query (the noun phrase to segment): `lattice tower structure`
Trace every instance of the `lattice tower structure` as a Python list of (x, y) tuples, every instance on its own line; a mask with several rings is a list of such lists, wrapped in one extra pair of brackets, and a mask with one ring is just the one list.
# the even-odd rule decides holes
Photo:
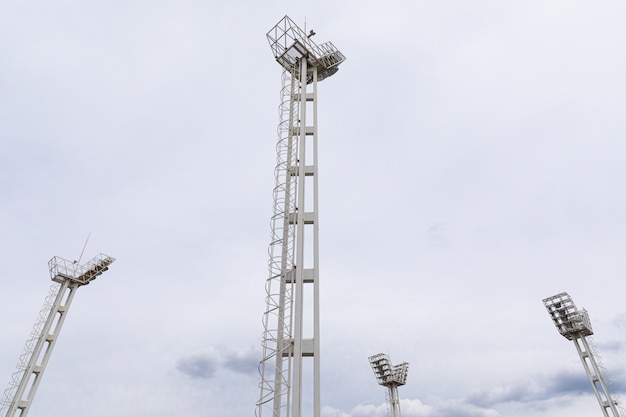
[(0, 417), (26, 417), (29, 411), (56, 342), (77, 289), (90, 283), (108, 269), (115, 259), (102, 253), (86, 263), (81, 265), (76, 262), (57, 257), (52, 258), (49, 262), (49, 269), (51, 278), (54, 283), (51, 288), (42, 308), (21, 356), (0, 404)]
[(318, 45), (312, 41), (313, 31), (307, 34), (286, 15), (266, 35), (275, 58), (283, 69), (279, 111), (279, 121), (273, 209), (269, 250), (269, 276), (266, 282), (266, 308), (263, 318), (262, 350), (263, 355), (259, 365), (260, 381), (260, 394), (256, 410), (257, 417), (301, 417), (305, 415), (320, 417), (320, 348), (319, 325), (318, 174), (317, 83), (334, 74), (346, 57), (330, 42)]
[(388, 412), (391, 417), (401, 417), (400, 404), (398, 390), (399, 386), (405, 385), (408, 372), (408, 363), (404, 362), (397, 365), (392, 364), (387, 354), (380, 353), (369, 357), (369, 361), (378, 383), (387, 388), (386, 395), (388, 408)]
[(623, 417), (623, 413), (618, 407), (618, 402), (610, 394), (605, 377), (594, 354), (590, 341), (586, 338), (594, 334), (588, 314), (585, 309), (578, 310), (568, 293), (564, 292), (547, 298), (543, 302), (559, 333), (567, 339), (573, 341), (581, 361), (599, 404), (605, 417)]

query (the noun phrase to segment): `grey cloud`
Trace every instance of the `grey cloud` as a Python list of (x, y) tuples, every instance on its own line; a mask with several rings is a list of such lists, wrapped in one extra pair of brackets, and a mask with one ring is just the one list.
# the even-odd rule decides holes
[(432, 415), (432, 417), (498, 417), (501, 415), (494, 410), (487, 408), (474, 406), (474, 405), (463, 402), (453, 401), (440, 405)]
[(593, 392), (587, 377), (581, 368), (580, 372), (576, 371), (565, 370), (549, 375), (543, 375), (537, 378), (524, 380), (513, 384), (473, 393), (466, 398), (466, 402), (483, 407), (492, 407), (501, 403), (514, 402), (527, 404), (534, 409), (543, 409), (547, 408), (546, 401), (562, 398), (566, 396), (592, 394)]
[(242, 373), (255, 373), (258, 367), (260, 356), (258, 353), (252, 350), (246, 351), (234, 351), (227, 354), (223, 363), (225, 368), (234, 371)]
[[(581, 366), (580, 372), (572, 371), (564, 371), (555, 375), (547, 386), (546, 394), (550, 396), (548, 398), (561, 395), (569, 395), (590, 394), (593, 392), (590, 383)], [(608, 370), (603, 375), (605, 382), (608, 386), (609, 391), (615, 394), (619, 393), (626, 392), (625, 376), (622, 369)]]
[(467, 402), (480, 406), (492, 406), (499, 403), (508, 402), (525, 402), (532, 398), (536, 398), (537, 394), (532, 392), (530, 384), (523, 383), (518, 385), (498, 387), (487, 391), (478, 392), (474, 393), (467, 397)]
[(211, 378), (221, 369), (247, 374), (251, 374), (256, 372), (260, 357), (260, 354), (253, 349), (241, 349), (237, 348), (220, 346), (202, 354), (195, 354), (180, 359), (177, 363), (176, 367), (179, 371), (192, 377), (206, 379)]
[(176, 366), (177, 370), (185, 374), (194, 378), (207, 379), (212, 377), (215, 373), (217, 366), (215, 359), (202, 355), (197, 355), (195, 356), (187, 357), (179, 360)]
[(547, 398), (564, 395), (581, 394), (591, 393), (592, 388), (590, 387), (590, 383), (581, 366), (580, 372), (564, 371), (560, 372), (553, 376), (547, 385), (547, 388), (545, 393)]

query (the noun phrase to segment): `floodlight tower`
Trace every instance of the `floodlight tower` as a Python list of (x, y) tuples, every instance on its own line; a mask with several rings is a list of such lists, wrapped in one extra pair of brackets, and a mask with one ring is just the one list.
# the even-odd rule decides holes
[(54, 283), (51, 288), (25, 347), (25, 351), (21, 356), (0, 404), (0, 417), (26, 417), (28, 413), (37, 389), (56, 342), (77, 288), (88, 284), (102, 274), (115, 259), (104, 254), (100, 254), (84, 265), (57, 257), (52, 258), (49, 262), (49, 269), (51, 278)]
[[(335, 73), (345, 58), (330, 42), (318, 45), (311, 40), (314, 32), (306, 33), (286, 16), (266, 34), (275, 59), (283, 69), (278, 134), (273, 210), (269, 251), (269, 276), (266, 282), (266, 308), (263, 318), (264, 330), (262, 340), (263, 355), (259, 367), (261, 381), (256, 413), (257, 417), (302, 417), (303, 399), (307, 399), (307, 407), (312, 403), (312, 417), (320, 417), (319, 306), (318, 210), (317, 119), (317, 83)], [(303, 357), (313, 358), (306, 363), (303, 367)]]
[(398, 393), (398, 386), (405, 385), (408, 371), (408, 363), (404, 362), (394, 366), (387, 355), (380, 353), (369, 357), (369, 361), (379, 384), (383, 386), (387, 387), (387, 401), (391, 417), (401, 417), (400, 409), (400, 405)]
[(560, 334), (569, 340), (573, 341), (600, 406), (605, 417), (618, 417), (622, 416), (617, 407), (617, 401), (612, 398), (609, 392), (602, 373), (593, 354), (588, 341), (585, 337), (593, 335), (591, 324), (586, 309), (578, 310), (568, 293), (564, 292), (545, 299), (544, 298), (543, 302), (555, 325)]

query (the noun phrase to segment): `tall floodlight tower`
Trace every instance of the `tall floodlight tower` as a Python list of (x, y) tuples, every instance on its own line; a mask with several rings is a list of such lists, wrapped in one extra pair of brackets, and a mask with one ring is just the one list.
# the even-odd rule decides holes
[(317, 108), (317, 83), (334, 74), (345, 58), (330, 42), (317, 45), (311, 39), (315, 32), (306, 33), (286, 16), (266, 34), (275, 59), (283, 69), (280, 106), (273, 210), (269, 251), (269, 276), (266, 282), (266, 308), (263, 318), (264, 327), (262, 344), (263, 354), (259, 367), (261, 381), (256, 413), (257, 417), (303, 417), (303, 404), (312, 408), (312, 417), (320, 417), (320, 377), (318, 219)]
[(560, 334), (569, 340), (573, 341), (600, 406), (605, 417), (618, 417), (622, 416), (617, 407), (617, 402), (611, 396), (609, 392), (599, 365), (590, 348), (590, 344), (586, 337), (592, 335), (593, 333), (588, 313), (585, 309), (578, 310), (568, 293), (564, 292), (545, 299), (544, 298), (543, 302), (555, 325)]
[(25, 347), (25, 351), (21, 356), (0, 404), (0, 417), (26, 417), (28, 413), (35, 394), (60, 332), (62, 326), (77, 288), (88, 284), (102, 274), (115, 259), (104, 254), (100, 254), (83, 265), (57, 257), (52, 258), (49, 262), (49, 269), (51, 278), (54, 283), (51, 288)]
[(399, 397), (398, 394), (398, 386), (405, 385), (408, 371), (408, 363), (404, 362), (394, 366), (387, 355), (380, 353), (369, 357), (369, 361), (379, 384), (387, 388), (386, 394), (389, 413), (392, 417), (401, 417)]

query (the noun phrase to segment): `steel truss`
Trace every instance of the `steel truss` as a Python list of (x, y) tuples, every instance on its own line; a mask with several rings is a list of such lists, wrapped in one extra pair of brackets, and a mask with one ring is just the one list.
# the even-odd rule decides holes
[(605, 417), (623, 417), (623, 412), (619, 409), (617, 400), (612, 397), (607, 386), (604, 373), (592, 351), (590, 342), (586, 337), (593, 335), (590, 319), (585, 309), (578, 310), (568, 293), (564, 292), (543, 300), (544, 305), (558, 330), (561, 335), (574, 342), (578, 354), (602, 411)]
[[(283, 68), (275, 177), (273, 215), (271, 221), (271, 237), (269, 249), (269, 276), (266, 282), (266, 310), (263, 317), (263, 356), (259, 366), (261, 381), (256, 416), (302, 417), (303, 402), (312, 407), (312, 417), (320, 417), (319, 259), (318, 230), (317, 82), (337, 72), (337, 66), (346, 58), (331, 44), (317, 45), (286, 15), (267, 35), (272, 50), (277, 61)], [(304, 364), (304, 358), (312, 358), (312, 363)]]
[(49, 263), (50, 278), (55, 282), (51, 288), (29, 339), (26, 344), (24, 352), (21, 356), (0, 404), (0, 416), (7, 417), (26, 417), (57, 340), (77, 288), (88, 284), (102, 274), (115, 259), (104, 254), (100, 254), (90, 261), (83, 265), (58, 257), (52, 258)]

